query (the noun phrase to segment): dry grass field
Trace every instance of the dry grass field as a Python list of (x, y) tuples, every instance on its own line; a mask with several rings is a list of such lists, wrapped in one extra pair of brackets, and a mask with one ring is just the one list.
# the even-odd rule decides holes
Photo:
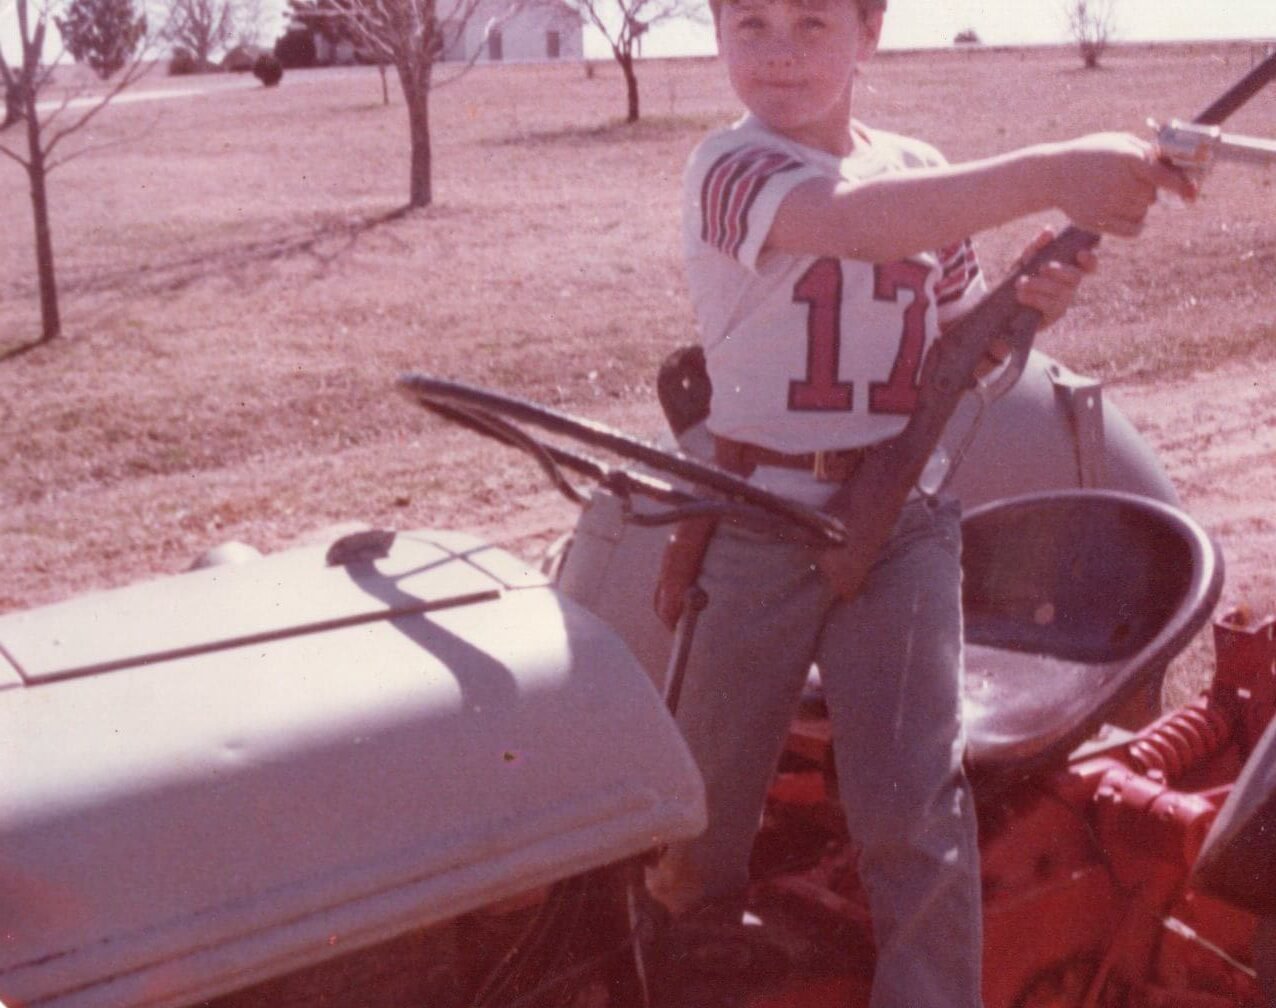
[[(529, 554), (568, 525), (571, 516), (524, 459), (419, 415), (392, 392), (395, 375), (413, 368), (506, 390), (649, 436), (660, 429), (652, 385), (659, 359), (693, 334), (677, 251), (678, 181), (683, 161), (702, 131), (735, 115), (720, 68), (709, 59), (643, 65), (644, 122), (622, 126), (623, 84), (609, 64), (589, 78), (579, 66), (480, 68), (432, 97), (436, 205), (397, 215), (406, 195), (406, 122), (399, 94), (385, 107), (374, 70), (291, 71), (276, 90), (226, 78), (145, 80), (137, 90), (196, 87), (198, 94), (111, 106), (81, 139), (94, 147), (51, 176), (65, 338), (17, 353), (39, 331), (26, 181), (15, 164), (0, 162), (0, 612), (183, 567), (205, 547), (233, 538), (272, 550), (338, 521), (475, 529)], [(1189, 507), (1221, 540), (1230, 566), (1227, 599), (1270, 609), (1276, 601), (1276, 408), (1269, 371), (1276, 362), (1276, 172), (1223, 166), (1194, 209), (1159, 208), (1140, 241), (1104, 244), (1104, 265), (1073, 312), (1039, 344), (1076, 370), (1098, 376), (1162, 454)], [(1083, 72), (1073, 52), (1060, 49), (883, 53), (860, 83), (860, 114), (873, 124), (927, 137), (956, 159), (1098, 129), (1144, 130), (1146, 117), (1190, 116), (1251, 65), (1252, 51), (1241, 44), (1118, 47), (1100, 72)], [(978, 239), (986, 269), (998, 276), (1038, 226), (1023, 221)], [(1276, 137), (1276, 89), (1269, 90), (1228, 124), (1238, 132)]]

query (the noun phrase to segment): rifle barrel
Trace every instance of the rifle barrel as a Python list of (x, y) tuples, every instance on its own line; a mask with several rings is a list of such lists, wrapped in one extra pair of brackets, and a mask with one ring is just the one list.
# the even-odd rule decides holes
[(1276, 78), (1276, 52), (1268, 56), (1196, 117), (1193, 122), (1203, 125), (1219, 125), (1230, 116), (1272, 80)]

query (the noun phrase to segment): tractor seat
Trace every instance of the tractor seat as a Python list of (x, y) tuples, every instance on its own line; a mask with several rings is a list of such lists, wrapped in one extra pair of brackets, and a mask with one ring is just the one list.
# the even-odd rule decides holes
[(1209, 537), (1188, 515), (1157, 500), (1114, 491), (1066, 490), (996, 501), (973, 510), (963, 520), (963, 602), (966, 649), (964, 708), (968, 738), (967, 759), (971, 780), (978, 788), (1008, 782), (1048, 765), (1064, 763), (1069, 753), (1148, 680), (1156, 678), (1207, 621), (1222, 589), (1222, 559)]

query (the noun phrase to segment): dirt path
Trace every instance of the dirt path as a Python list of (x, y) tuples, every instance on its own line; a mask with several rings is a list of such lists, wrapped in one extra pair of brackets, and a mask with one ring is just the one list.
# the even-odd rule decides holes
[(1223, 605), (1246, 605), (1259, 612), (1276, 611), (1276, 392), (1271, 375), (1271, 360), (1231, 361), (1212, 371), (1145, 384), (1129, 383), (1109, 386), (1107, 393), (1155, 448), (1182, 496), (1185, 508), (1207, 528), (1223, 550), (1226, 572)]

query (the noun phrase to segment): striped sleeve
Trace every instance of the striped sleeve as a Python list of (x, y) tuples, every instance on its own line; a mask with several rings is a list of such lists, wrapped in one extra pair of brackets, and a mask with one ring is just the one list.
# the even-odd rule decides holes
[(968, 238), (942, 249), (938, 253), (940, 276), (935, 288), (935, 297), (940, 321), (944, 322), (962, 315), (982, 297), (986, 286), (971, 240)]
[[(701, 241), (751, 268), (779, 202), (792, 186), (807, 177), (803, 163), (789, 154), (760, 146), (743, 146), (729, 149), (710, 164), (704, 175), (699, 196)], [(759, 199), (772, 181), (785, 176), (788, 183), (778, 193), (773, 185), (769, 191), (772, 198), (765, 201), (765, 214), (754, 214), (760, 208)]]

